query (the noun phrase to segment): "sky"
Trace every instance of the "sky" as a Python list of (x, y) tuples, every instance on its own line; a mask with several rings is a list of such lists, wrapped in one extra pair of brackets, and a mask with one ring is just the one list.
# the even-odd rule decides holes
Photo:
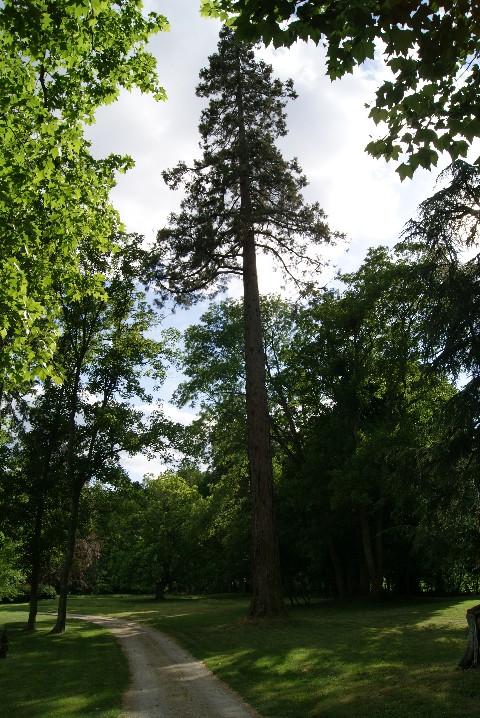
[[(279, 144), (285, 159), (297, 158), (309, 182), (304, 195), (308, 202), (318, 201), (325, 211), (331, 228), (346, 233), (347, 242), (328, 251), (332, 266), (326, 278), (333, 277), (336, 267), (349, 272), (360, 265), (369, 247), (396, 242), (405, 224), (414, 214), (420, 202), (431, 194), (438, 174), (448, 163), (448, 157), (433, 173), (418, 170), (413, 179), (401, 183), (393, 164), (371, 158), (364, 150), (365, 145), (379, 134), (364, 105), (374, 100), (376, 90), (386, 72), (381, 60), (368, 62), (349, 76), (333, 83), (326, 76), (323, 50), (312, 43), (299, 42), (290, 49), (261, 48), (257, 55), (274, 67), (274, 75), (282, 79), (292, 78), (298, 98), (287, 106), (288, 135)], [(95, 155), (104, 156), (110, 153), (128, 154), (135, 160), (135, 168), (120, 177), (111, 197), (128, 231), (142, 233), (147, 240), (153, 240), (158, 229), (166, 225), (170, 213), (179, 207), (181, 192), (173, 192), (166, 187), (161, 175), (162, 171), (199, 156), (198, 120), (205, 101), (194, 96), (199, 72), (217, 48), (219, 21), (199, 17), (200, 0), (146, 0), (145, 8), (165, 15), (170, 22), (170, 32), (157, 33), (148, 48), (156, 57), (160, 84), (165, 88), (168, 100), (161, 102), (139, 92), (122, 93), (117, 102), (97, 111), (96, 124), (86, 129)], [(133, 479), (140, 480), (144, 473), (161, 470), (158, 462), (149, 462), (143, 457), (125, 457), (122, 463)], [(275, 291), (279, 279), (266, 264), (260, 267), (260, 291)], [(169, 321), (180, 329), (198, 321), (200, 311), (196, 310), (178, 313)], [(163, 393), (167, 400), (179, 379), (171, 374)], [(179, 418), (178, 408), (167, 407), (170, 417)], [(182, 421), (188, 421), (192, 411), (181, 413)], [(239, 285), (232, 285), (232, 295), (239, 296)]]

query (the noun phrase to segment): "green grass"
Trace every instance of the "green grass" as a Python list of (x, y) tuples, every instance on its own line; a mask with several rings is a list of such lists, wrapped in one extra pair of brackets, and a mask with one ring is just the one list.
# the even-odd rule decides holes
[(49, 631), (53, 625), (52, 617), (39, 616), (38, 629), (34, 635), (25, 631), (27, 612), (25, 606), (9, 605), (0, 605), (0, 627), (6, 626), (10, 642), (7, 660), (0, 660), (0, 716), (7, 718), (94, 718), (118, 718), (122, 715), (121, 706), (121, 697), (128, 684), (128, 671), (125, 659), (113, 636), (107, 630), (79, 621), (72, 621), (64, 635), (50, 635)]
[(285, 718), (461, 718), (477, 714), (480, 709), (480, 675), (476, 671), (455, 671), (466, 644), (466, 609), (477, 602), (476, 598), (375, 604), (365, 602), (337, 603), (326, 601), (308, 607), (291, 609), (288, 620), (256, 623), (244, 619), (248, 603), (238, 598), (169, 599), (162, 604), (147, 598), (74, 598), (70, 605), (71, 610), (121, 616), (149, 624), (177, 637), (183, 645), (233, 687), (265, 717)]

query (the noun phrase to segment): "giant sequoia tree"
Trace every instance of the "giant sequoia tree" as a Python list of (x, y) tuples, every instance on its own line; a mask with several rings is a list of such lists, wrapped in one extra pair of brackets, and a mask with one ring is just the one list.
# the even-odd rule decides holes
[(255, 616), (283, 614), (284, 610), (274, 523), (273, 486), (268, 405), (265, 384), (265, 364), (257, 271), (257, 249), (273, 255), (288, 274), (294, 276), (296, 264), (306, 257), (309, 245), (326, 241), (330, 237), (324, 215), (317, 205), (306, 206), (300, 193), (306, 182), (296, 162), (286, 162), (275, 145), (276, 138), (286, 134), (285, 109), (287, 99), (295, 97), (291, 83), (272, 79), (272, 67), (256, 60), (251, 47), (235, 40), (232, 33), (223, 29), (217, 53), (210, 57), (209, 67), (201, 71), (197, 95), (210, 100), (200, 120), (202, 157), (189, 168), (183, 163), (163, 175), (172, 189), (184, 185), (186, 193), (179, 213), (171, 216), (169, 226), (158, 233), (154, 275), (160, 293), (174, 293), (178, 299), (188, 302), (210, 290), (217, 291), (224, 288), (229, 276), (237, 274), (243, 277), (246, 386), (247, 437), (253, 513), (253, 598), (250, 613)]

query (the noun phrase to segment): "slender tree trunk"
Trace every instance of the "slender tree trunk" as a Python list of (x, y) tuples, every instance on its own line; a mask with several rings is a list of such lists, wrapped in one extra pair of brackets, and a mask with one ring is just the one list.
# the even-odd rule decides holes
[(362, 540), (363, 549), (370, 582), (370, 591), (373, 596), (377, 598), (381, 595), (381, 582), (379, 568), (376, 563), (373, 542), (372, 542), (370, 526), (367, 513), (366, 506), (362, 505), (360, 508), (360, 517)]
[(58, 429), (60, 413), (60, 409), (57, 404), (53, 426), (50, 432), (45, 454), (43, 460), (43, 466), (39, 485), (40, 493), (36, 509), (34, 531), (32, 539), (31, 564), (30, 591), (29, 614), (27, 625), (27, 631), (34, 632), (36, 629), (36, 619), (38, 608), (38, 599), (42, 560), (42, 555), (43, 523), (45, 511), (45, 498), (51, 485), (51, 480), (50, 476), (52, 455), (54, 450), (54, 446), (58, 437)]
[(80, 380), (81, 372), (88, 345), (83, 334), (83, 340), (81, 348), (77, 356), (71, 395), (69, 414), (69, 431), (66, 456), (66, 468), (70, 489), (70, 512), (66, 546), (60, 579), (60, 592), (56, 624), (50, 633), (57, 634), (65, 633), (66, 621), (69, 579), (74, 556), (81, 490), (84, 483), (79, 484), (76, 479), (74, 465), (76, 430), (76, 416), (78, 407)]
[(68, 584), (74, 557), (79, 511), (80, 495), (81, 489), (73, 488), (70, 499), (70, 515), (66, 549), (60, 577), (60, 591), (56, 624), (50, 633), (57, 634), (65, 633), (66, 623), (68, 592)]
[(34, 632), (36, 629), (36, 619), (38, 607), (38, 599), (41, 568), (42, 552), (41, 548), (43, 519), (45, 500), (42, 493), (38, 503), (35, 518), (34, 533), (32, 539), (31, 571), (30, 584), (30, 591), (29, 614), (27, 624), (27, 631)]
[(374, 539), (375, 559), (376, 578), (378, 595), (381, 595), (383, 588), (383, 529), (384, 509), (381, 503), (377, 509), (376, 526), (376, 534)]
[(345, 599), (347, 596), (347, 592), (343, 568), (342, 564), (334, 543), (330, 538), (328, 544), (328, 548), (330, 557), (334, 571), (336, 586), (339, 599)]
[(270, 422), (266, 384), (266, 362), (263, 339), (256, 258), (255, 236), (252, 219), (253, 214), (250, 187), (248, 150), (244, 120), (241, 70), (239, 64), (237, 79), (237, 105), (239, 128), (239, 167), (242, 228), (245, 351), (247, 435), (252, 508), (252, 550), (253, 596), (250, 608), (250, 617), (262, 617), (286, 615), (286, 608), (283, 598), (279, 556), (275, 524), (273, 486), (273, 472), (270, 437)]

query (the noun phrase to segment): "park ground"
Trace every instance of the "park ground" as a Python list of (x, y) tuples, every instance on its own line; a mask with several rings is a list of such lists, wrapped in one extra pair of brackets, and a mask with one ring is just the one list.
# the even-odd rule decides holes
[[(163, 603), (139, 596), (77, 597), (70, 598), (69, 609), (73, 613), (113, 616), (153, 627), (172, 637), (236, 691), (264, 718), (462, 718), (480, 713), (480, 672), (455, 670), (466, 644), (466, 609), (479, 602), (479, 597), (377, 603), (317, 601), (308, 606), (292, 607), (286, 620), (255, 622), (246, 619), (248, 601), (235, 597), (170, 597)], [(71, 619), (63, 636), (49, 635), (54, 622), (55, 601), (41, 603), (38, 631), (32, 636), (25, 632), (27, 605), (0, 605), (0, 626), (7, 625), (10, 641), (8, 659), (0, 662), (0, 694), (2, 698), (2, 715), (27, 718), (122, 718), (121, 697), (129, 685), (127, 662), (112, 634), (102, 627)]]

